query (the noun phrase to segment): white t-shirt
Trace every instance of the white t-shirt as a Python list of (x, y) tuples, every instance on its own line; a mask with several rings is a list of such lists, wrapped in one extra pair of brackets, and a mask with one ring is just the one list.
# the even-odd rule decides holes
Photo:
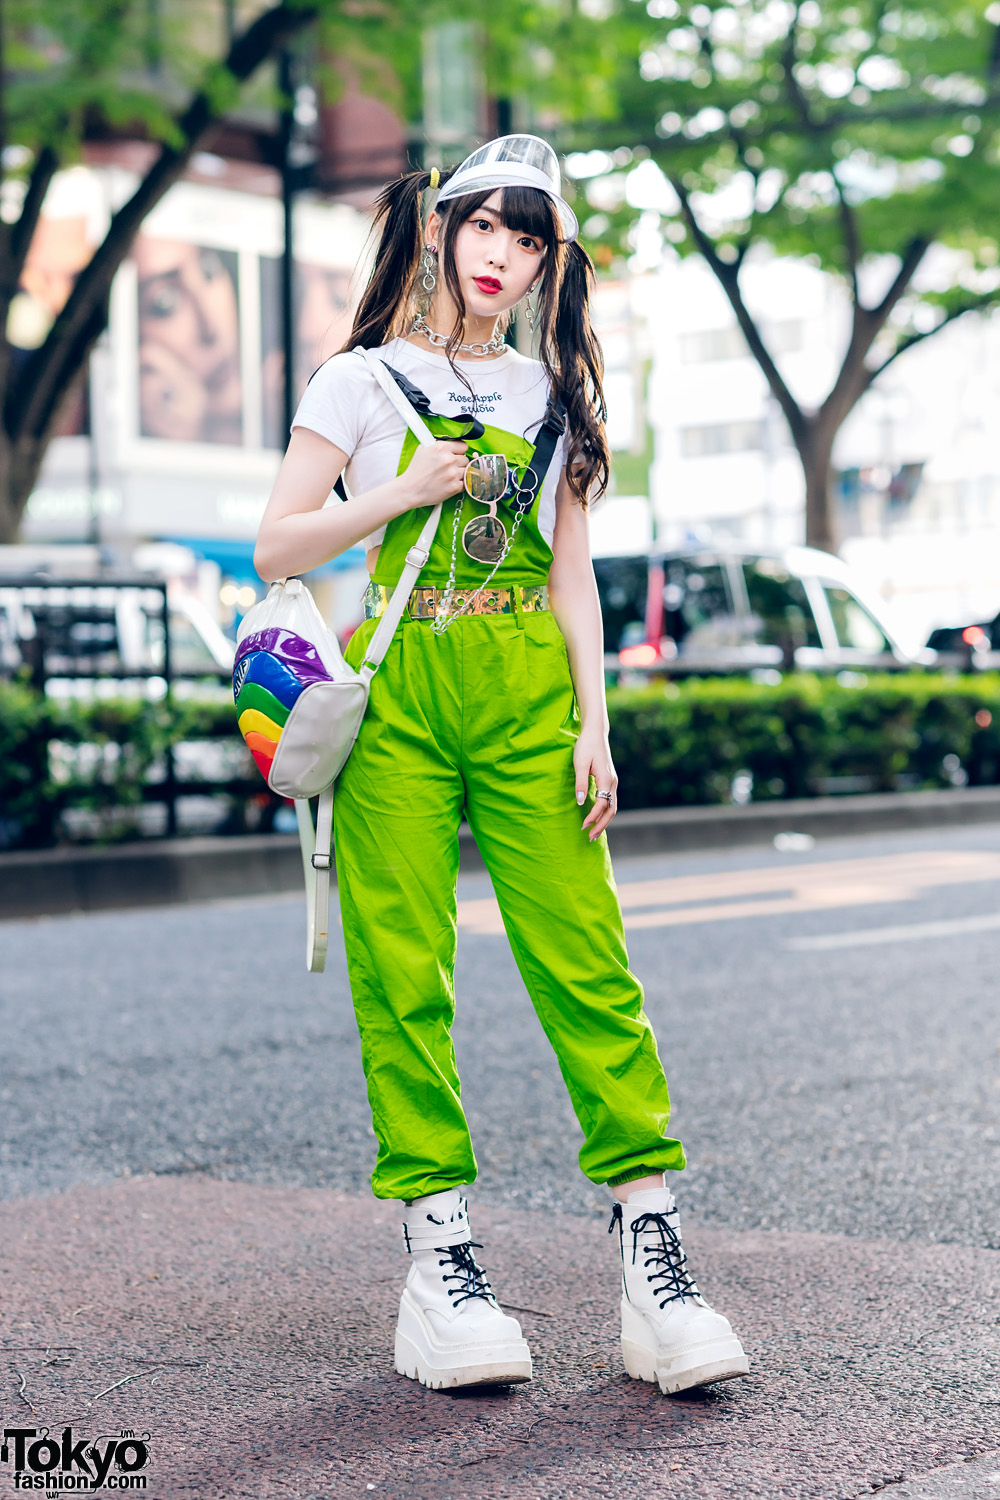
[[(351, 494), (361, 494), (396, 477), (406, 426), (372, 376), (361, 355), (353, 351), (337, 354), (325, 362), (312, 377), (297, 407), (292, 424), (318, 432), (349, 455), (344, 477)], [(508, 347), (500, 356), (488, 360), (464, 359), (457, 361), (473, 389), (475, 400), (455, 375), (445, 355), (396, 338), (377, 350), (382, 357), (428, 396), (431, 411), (450, 418), (471, 410), (485, 424), (534, 441), (548, 400), (549, 384), (543, 365)], [(565, 438), (560, 436), (542, 488), (537, 511), (539, 531), (551, 547), (554, 529), (556, 488), (564, 462)], [(385, 526), (363, 540), (366, 549), (380, 544), (385, 532)]]

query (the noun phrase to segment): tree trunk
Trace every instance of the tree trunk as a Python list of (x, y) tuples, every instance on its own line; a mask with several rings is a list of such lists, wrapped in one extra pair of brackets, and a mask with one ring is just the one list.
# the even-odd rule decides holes
[(10, 443), (0, 422), (0, 544), (8, 544), (15, 540), (20, 515), (13, 507), (9, 493), (9, 481), (11, 462)]
[(805, 484), (805, 545), (833, 553), (837, 551), (837, 529), (832, 480), (832, 449), (837, 429), (835, 423), (814, 414), (807, 419), (804, 440), (797, 445), (803, 469)]
[(47, 447), (47, 440), (36, 441), (24, 439), (13, 445), (0, 423), (0, 545), (13, 544), (17, 539), (18, 531), (27, 502), (36, 484)]

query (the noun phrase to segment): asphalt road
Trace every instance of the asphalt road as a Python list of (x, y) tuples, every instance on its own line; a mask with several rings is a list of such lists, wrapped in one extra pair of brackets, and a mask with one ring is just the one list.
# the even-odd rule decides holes
[(0, 1397), (5, 1422), (151, 1434), (150, 1500), (463, 1500), (775, 1500), (847, 1500), (888, 1487), (903, 1500), (1000, 1500), (1000, 1160), (1000, 1022), (996, 954), (1000, 933), (1000, 827), (830, 842), (794, 855), (765, 850), (618, 862), (633, 967), (643, 979), (691, 1164), (676, 1186), (698, 1279), (745, 1339), (752, 1377), (672, 1402), (624, 1376), (619, 1363), (615, 1251), (605, 1232), (608, 1194), (583, 1179), (574, 1163), (579, 1137), (556, 1067), (513, 966), (484, 875), (461, 879), (458, 1052), (481, 1170), (472, 1217), (502, 1298), (520, 1315), (537, 1363), (531, 1386), (457, 1400), (392, 1374), (391, 1331), (404, 1266), (394, 1205), (375, 1203), (365, 1187), (374, 1153), (346, 979), (335, 941), (328, 975), (306, 975), (300, 897), (0, 925), (0, 1196)]
[[(675, 1129), (690, 1157), (678, 1190), (687, 1217), (730, 1227), (818, 1231), (1000, 1248), (1000, 991), (998, 987), (1000, 824), (960, 831), (831, 841), (799, 855), (762, 850), (620, 861), (616, 871), (627, 915), (632, 965), (643, 981), (671, 1086)], [(34, 1194), (129, 1174), (196, 1173), (285, 1185), (364, 1189), (374, 1153), (346, 978), (334, 931), (327, 975), (304, 973), (302, 901), (284, 898), (0, 925), (4, 1059), (0, 1089), (0, 1190), (4, 1196)], [(575, 1167), (579, 1133), (554, 1062), (492, 912), (485, 875), (463, 876), (456, 1042), (480, 1169), (480, 1200), (589, 1213), (606, 1199)]]

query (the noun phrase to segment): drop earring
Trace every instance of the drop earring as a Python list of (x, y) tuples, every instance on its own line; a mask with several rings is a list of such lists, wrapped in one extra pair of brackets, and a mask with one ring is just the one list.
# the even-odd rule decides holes
[(531, 288), (525, 297), (525, 315), (530, 334), (534, 334), (537, 308), (531, 304), (530, 290), (535, 290)]
[(429, 299), (436, 286), (437, 275), (436, 258), (436, 246), (425, 246), (422, 255), (422, 269), (421, 286), (426, 293)]

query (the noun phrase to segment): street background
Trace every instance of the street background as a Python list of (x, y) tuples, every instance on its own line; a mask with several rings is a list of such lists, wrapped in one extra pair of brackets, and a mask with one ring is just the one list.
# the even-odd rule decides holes
[[(659, 1500), (848, 1500), (885, 1489), (901, 1500), (1000, 1500), (1000, 1029), (997, 1002), (1000, 725), (1000, 5), (983, 0), (645, 0), (513, 0), (472, 13), (446, 0), (128, 0), (4, 0), (0, 102), (0, 886), (22, 917), (0, 922), (0, 1389), (5, 1426), (150, 1434), (150, 1500), (618, 1500), (622, 1493)], [(396, 1208), (370, 1197), (374, 1146), (337, 927), (325, 977), (305, 974), (294, 808), (265, 787), (235, 727), (230, 683), (237, 627), (265, 590), (251, 554), (298, 399), (312, 371), (345, 344), (370, 262), (373, 206), (383, 186), (411, 167), (451, 167), (491, 136), (525, 130), (551, 140), (597, 276), (591, 312), (604, 353), (612, 484), (591, 515), (613, 747), (632, 842), (616, 863), (632, 963), (644, 983), (690, 1165), (677, 1186), (686, 1244), (701, 1285), (747, 1343), (750, 1378), (669, 1401), (622, 1374), (608, 1194), (578, 1173), (576, 1121), (512, 960), (486, 876), (467, 861), (460, 889), (457, 1050), (480, 1164), (471, 1215), (499, 1296), (521, 1319), (537, 1360), (527, 1389), (433, 1393), (392, 1373), (392, 1328), (405, 1265)], [(307, 578), (341, 644), (359, 623), (366, 558), (354, 547)], [(522, 316), (508, 334), (523, 354), (539, 351)]]

